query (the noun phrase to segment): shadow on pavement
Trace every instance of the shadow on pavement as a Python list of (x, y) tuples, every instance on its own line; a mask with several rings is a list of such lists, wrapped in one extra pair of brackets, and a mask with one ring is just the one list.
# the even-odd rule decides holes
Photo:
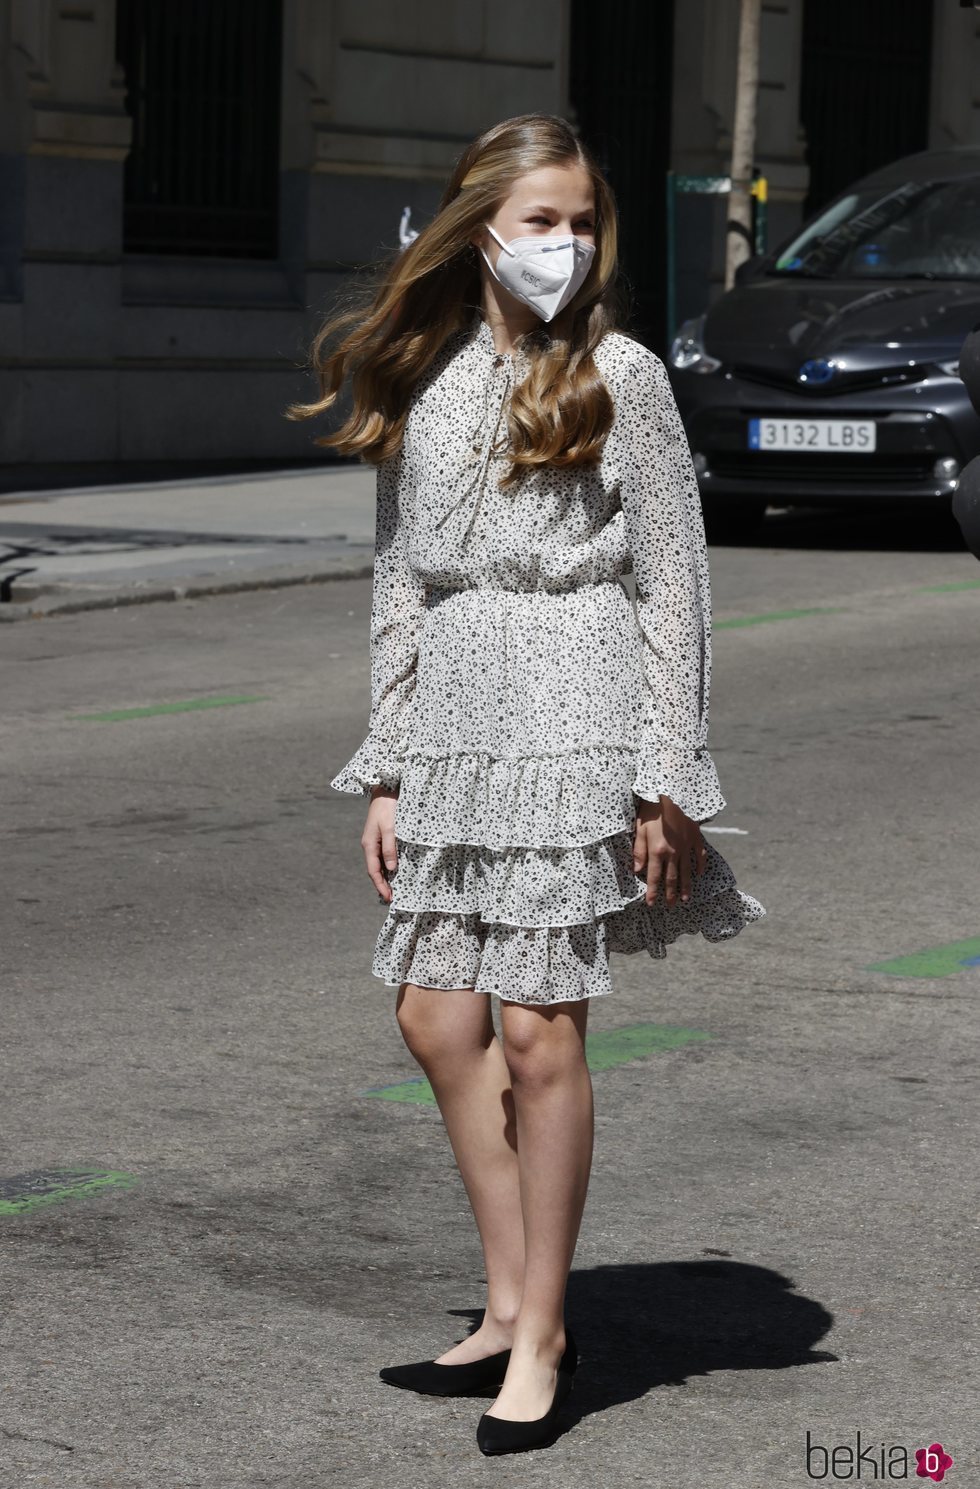
[[(767, 1370), (837, 1362), (837, 1355), (813, 1347), (830, 1329), (834, 1318), (820, 1303), (794, 1293), (791, 1279), (764, 1267), (724, 1260), (624, 1264), (571, 1272), (567, 1289), (566, 1318), (574, 1332), (580, 1355), (574, 1389), (562, 1409), (561, 1420), (565, 1430), (591, 1415), (639, 1398), (661, 1386), (683, 1386), (691, 1378), (722, 1370)], [(470, 1318), (477, 1327), (483, 1309), (451, 1310), (454, 1315)]]

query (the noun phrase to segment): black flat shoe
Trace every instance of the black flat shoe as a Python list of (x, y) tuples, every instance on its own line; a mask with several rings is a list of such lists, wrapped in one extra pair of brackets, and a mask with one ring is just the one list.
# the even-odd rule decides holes
[(550, 1445), (557, 1435), (557, 1419), (561, 1406), (571, 1392), (578, 1361), (577, 1348), (570, 1330), (566, 1329), (566, 1348), (559, 1362), (554, 1396), (547, 1412), (540, 1418), (527, 1421), (505, 1419), (484, 1413), (477, 1426), (477, 1444), (484, 1455), (496, 1455), (523, 1451)]
[(387, 1383), (421, 1393), (449, 1396), (475, 1394), (502, 1385), (511, 1353), (510, 1348), (472, 1362), (459, 1364), (440, 1364), (433, 1360), (382, 1368), (378, 1374)]

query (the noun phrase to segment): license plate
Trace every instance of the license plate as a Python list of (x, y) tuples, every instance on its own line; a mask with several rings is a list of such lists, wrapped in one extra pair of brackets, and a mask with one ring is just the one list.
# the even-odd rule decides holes
[(876, 443), (876, 424), (872, 420), (775, 418), (751, 418), (748, 422), (748, 448), (752, 450), (794, 450), (818, 453), (846, 453), (857, 454), (874, 452)]

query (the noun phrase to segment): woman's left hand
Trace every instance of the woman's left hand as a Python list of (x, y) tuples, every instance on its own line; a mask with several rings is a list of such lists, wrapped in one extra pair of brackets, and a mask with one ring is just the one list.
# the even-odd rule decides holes
[(646, 870), (647, 889), (644, 902), (651, 905), (656, 898), (663, 878), (667, 908), (674, 908), (679, 895), (682, 904), (690, 901), (693, 872), (702, 873), (707, 863), (707, 846), (698, 824), (691, 819), (668, 797), (662, 795), (657, 803), (634, 796), (636, 819), (633, 846), (633, 865), (636, 873)]

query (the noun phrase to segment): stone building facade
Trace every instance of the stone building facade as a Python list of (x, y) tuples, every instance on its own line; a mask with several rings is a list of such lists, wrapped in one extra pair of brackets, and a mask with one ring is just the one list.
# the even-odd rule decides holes
[[(619, 198), (641, 333), (663, 353), (664, 172), (724, 174), (728, 167), (738, 0), (537, 0), (233, 0), (0, 0), (0, 451), (7, 487), (134, 467), (150, 473), (179, 462), (288, 461), (317, 456), (310, 425), (285, 421), (283, 407), (312, 388), (302, 360), (312, 332), (352, 271), (395, 243), (402, 208), (424, 222), (461, 147), (492, 121), (528, 110), (571, 117), (606, 164)], [(763, 5), (757, 165), (769, 181), (771, 242), (793, 229), (807, 207), (818, 152), (823, 192), (880, 162), (861, 156), (980, 141), (980, 13), (945, 0), (785, 0)], [(680, 218), (678, 311), (694, 314), (721, 290), (724, 255), (724, 202), (692, 200)], [(839, 28), (819, 35), (807, 18), (839, 7)], [(870, 89), (875, 129), (861, 125), (857, 112)], [(860, 37), (848, 30), (848, 13), (863, 15)]]

